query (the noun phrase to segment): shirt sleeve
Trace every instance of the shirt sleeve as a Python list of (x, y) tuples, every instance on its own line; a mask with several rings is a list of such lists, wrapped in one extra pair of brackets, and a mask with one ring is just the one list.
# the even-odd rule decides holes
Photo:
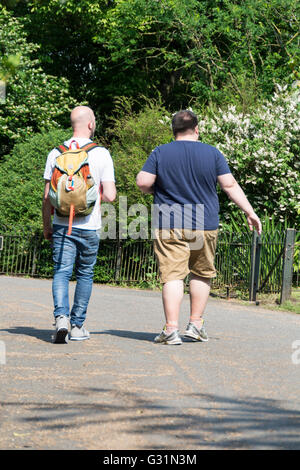
[(231, 173), (231, 171), (227, 162), (224, 156), (220, 151), (216, 149), (215, 151), (216, 159), (216, 168), (217, 176), (219, 176), (225, 174)]
[(152, 174), (157, 175), (157, 154), (158, 150), (156, 148), (150, 155), (144, 165), (142, 169), (142, 171), (144, 171)]
[(101, 175), (101, 182), (115, 182), (114, 167), (112, 158), (108, 150), (106, 150), (104, 156), (104, 164)]
[(44, 176), (43, 176), (45, 180), (51, 180), (52, 174), (55, 166), (55, 162), (56, 158), (59, 154), (59, 153), (60, 152), (55, 149), (53, 149), (48, 155), (44, 172)]

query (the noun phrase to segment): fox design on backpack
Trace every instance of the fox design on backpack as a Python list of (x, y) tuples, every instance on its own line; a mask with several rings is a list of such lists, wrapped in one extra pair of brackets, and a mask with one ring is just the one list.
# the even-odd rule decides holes
[[(57, 149), (61, 153), (56, 158), (55, 166), (51, 180), (49, 195), (52, 206), (56, 209), (58, 215), (62, 217), (69, 217), (69, 225), (68, 236), (72, 231), (73, 216), (85, 216), (91, 213), (98, 197), (98, 189), (90, 173), (89, 164), (89, 151), (99, 146), (94, 143), (90, 143), (80, 148), (77, 142), (74, 139), (70, 144), (69, 149), (61, 144)], [(72, 149), (72, 143), (76, 143), (76, 149)]]

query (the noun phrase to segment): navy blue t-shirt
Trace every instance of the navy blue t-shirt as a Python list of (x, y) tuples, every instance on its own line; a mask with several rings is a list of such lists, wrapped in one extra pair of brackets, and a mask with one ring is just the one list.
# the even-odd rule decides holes
[[(175, 207), (183, 209), (191, 214), (191, 222), (183, 222), (190, 219), (188, 215), (186, 220), (184, 214), (179, 225), (178, 220), (178, 215), (171, 214), (170, 228), (201, 228), (205, 230), (216, 230), (219, 225), (219, 203), (216, 188), (218, 176), (231, 172), (223, 154), (214, 147), (197, 141), (181, 140), (162, 145), (154, 149), (141, 170), (157, 176), (154, 188), (154, 206), (161, 208)], [(166, 228), (162, 225), (160, 213), (159, 224), (160, 228)], [(204, 217), (204, 225), (198, 220)], [(201, 217), (201, 207), (205, 210)]]

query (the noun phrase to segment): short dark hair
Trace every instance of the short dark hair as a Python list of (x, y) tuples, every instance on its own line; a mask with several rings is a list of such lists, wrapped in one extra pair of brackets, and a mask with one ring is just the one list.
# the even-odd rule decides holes
[(198, 124), (198, 119), (197, 117), (192, 111), (188, 110), (181, 110), (174, 115), (172, 121), (172, 128), (175, 138), (178, 133), (184, 133), (189, 130), (194, 130), (195, 128)]

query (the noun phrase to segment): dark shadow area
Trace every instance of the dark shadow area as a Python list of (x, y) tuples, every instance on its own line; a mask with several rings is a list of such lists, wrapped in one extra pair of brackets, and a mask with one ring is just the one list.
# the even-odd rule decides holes
[(144, 341), (153, 342), (155, 337), (158, 333), (140, 332), (124, 330), (105, 330), (103, 331), (97, 331), (91, 332), (91, 335), (95, 334), (104, 335), (108, 335), (126, 338)]
[(54, 330), (46, 330), (38, 329), (31, 327), (26, 327), (18, 326), (20, 327), (15, 327), (3, 329), (0, 329), (0, 331), (4, 331), (9, 333), (11, 334), (15, 334), (34, 337), (45, 342), (53, 343), (52, 342), (52, 335), (54, 334)]
[[(93, 335), (109, 335), (124, 338), (132, 339), (142, 341), (150, 342), (154, 342), (154, 338), (159, 333), (140, 332), (125, 330), (106, 330), (102, 331), (97, 331), (89, 332)], [(15, 334), (34, 337), (45, 342), (52, 343), (52, 337), (54, 334), (54, 330), (42, 330), (31, 327), (24, 327), (21, 326), (17, 327), (13, 327), (4, 329), (0, 329), (0, 333), (2, 330), (11, 334)], [(186, 338), (182, 335), (183, 342), (188, 343), (196, 343), (192, 339)], [(221, 338), (214, 337), (210, 337), (210, 340), (218, 340)]]
[[(95, 331), (90, 333), (93, 334), (98, 335), (103, 335), (102, 334), (132, 339), (143, 341), (154, 342), (154, 338), (159, 334), (159, 330), (155, 333), (144, 332), (140, 332), (125, 330), (105, 330), (103, 331)], [(181, 334), (182, 341), (188, 343), (196, 343), (192, 339), (186, 338), (182, 335)], [(210, 337), (210, 340), (220, 340), (220, 338), (216, 337)]]
[[(191, 339), (193, 338), (186, 337), (182, 334), (181, 333), (181, 338), (184, 343), (191, 343), (196, 344), (194, 343), (199, 343), (203, 345), (207, 344), (207, 342), (200, 341), (196, 340)], [(219, 341), (221, 339), (220, 337), (212, 336), (209, 335), (209, 342), (214, 341)]]
[[(144, 450), (187, 448), (212, 449), (231, 449), (300, 450), (300, 411), (288, 408), (280, 401), (258, 397), (229, 398), (221, 396), (204, 394), (186, 394), (181, 398), (185, 401), (190, 400), (190, 408), (180, 406), (180, 395), (178, 399), (178, 406), (169, 406), (162, 404), (160, 400), (146, 399), (136, 393), (117, 389), (87, 388), (77, 390), (78, 398), (74, 403), (65, 402), (55, 403), (29, 402), (23, 403), (16, 401), (3, 403), (3, 410), (8, 414), (11, 407), (20, 413), (17, 421), (31, 423), (35, 430), (54, 432), (58, 433), (62, 430), (70, 429), (76, 431), (76, 437), (80, 442), (80, 432), (85, 433), (92, 426), (99, 426), (90, 437), (92, 445), (98, 446), (100, 429), (113, 425), (112, 415), (118, 424), (122, 423), (123, 434), (143, 436), (148, 444)], [(74, 441), (74, 448), (78, 441)]]

